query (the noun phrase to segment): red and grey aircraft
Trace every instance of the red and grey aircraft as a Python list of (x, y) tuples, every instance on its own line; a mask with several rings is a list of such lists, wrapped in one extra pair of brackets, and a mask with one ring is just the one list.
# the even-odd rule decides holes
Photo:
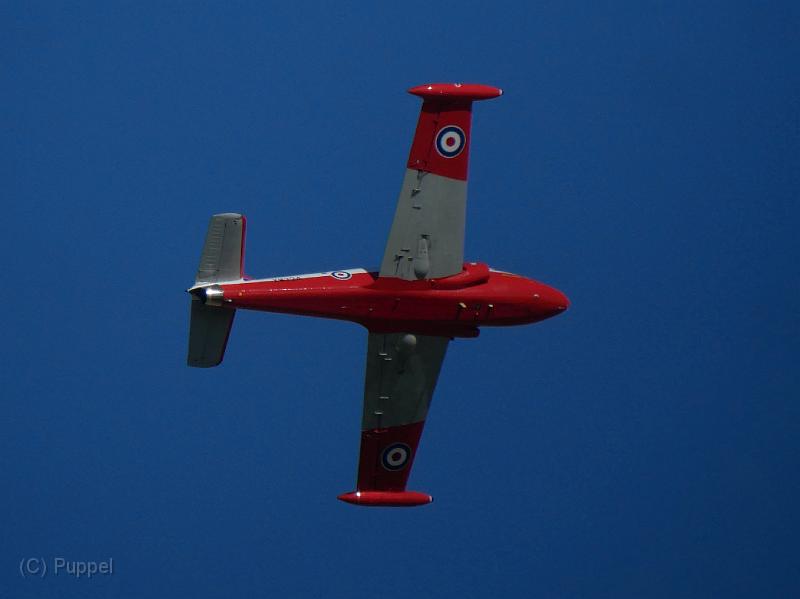
[(356, 490), (338, 497), (348, 503), (371, 506), (415, 506), (432, 502), (430, 495), (405, 489), (447, 346), (452, 339), (477, 337), (481, 326), (510, 326), (537, 322), (561, 313), (570, 305), (564, 293), (542, 283), (476, 262), (463, 262), (465, 210), (472, 107), (474, 101), (496, 98), (503, 93), (499, 88), (475, 84), (429, 84), (408, 90), (423, 102), (386, 248), (379, 270), (353, 269), (259, 279), (245, 277), (243, 267), (246, 218), (238, 213), (217, 214), (211, 218), (194, 285), (188, 290), (192, 297), (188, 358), (189, 366), (210, 367), (221, 363), (237, 308), (348, 320), (364, 326), (368, 331), (365, 386)]

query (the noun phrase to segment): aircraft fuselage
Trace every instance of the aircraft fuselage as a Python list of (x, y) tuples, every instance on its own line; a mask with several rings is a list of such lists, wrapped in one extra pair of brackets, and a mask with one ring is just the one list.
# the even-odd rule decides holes
[(510, 326), (537, 322), (560, 313), (568, 307), (569, 302), (565, 295), (556, 289), (540, 282), (507, 272), (493, 270), (480, 263), (465, 263), (461, 273), (446, 278), (408, 281), (403, 279), (387, 277), (378, 278), (377, 273), (356, 269), (264, 279), (256, 279), (198, 287), (190, 290), (210, 305), (338, 319), (356, 322), (376, 333), (402, 332), (457, 337), (476, 337), (480, 326)]

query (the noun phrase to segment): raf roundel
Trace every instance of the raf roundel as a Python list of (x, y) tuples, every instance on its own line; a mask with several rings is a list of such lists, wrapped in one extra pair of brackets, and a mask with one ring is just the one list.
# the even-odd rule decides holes
[(450, 125), (442, 128), (437, 134), (435, 144), (437, 152), (442, 156), (446, 158), (453, 158), (459, 155), (463, 150), (466, 144), (466, 135), (462, 129), (454, 125)]
[(408, 462), (411, 452), (410, 447), (403, 443), (396, 443), (389, 446), (383, 451), (381, 459), (384, 468), (391, 471), (395, 471), (403, 469)]
[(339, 280), (347, 280), (351, 278), (352, 274), (348, 272), (344, 271), (335, 271), (330, 273), (331, 276)]

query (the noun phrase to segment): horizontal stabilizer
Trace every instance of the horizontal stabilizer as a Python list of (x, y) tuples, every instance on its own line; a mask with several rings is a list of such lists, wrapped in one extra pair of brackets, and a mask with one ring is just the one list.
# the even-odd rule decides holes
[(243, 278), (243, 266), (246, 220), (243, 215), (234, 213), (225, 213), (212, 216), (210, 220), (202, 253), (196, 277), (196, 283), (212, 283), (239, 280)]
[(235, 309), (220, 305), (222, 293), (216, 283), (238, 281), (243, 278), (243, 268), (246, 219), (243, 215), (235, 213), (225, 213), (212, 216), (209, 223), (194, 286), (188, 290), (192, 296), (190, 318), (189, 344), (187, 364), (191, 367), (212, 367), (220, 364), (223, 358), (235, 314)]
[(209, 306), (194, 298), (191, 302), (189, 345), (187, 362), (189, 366), (206, 368), (216, 366), (222, 362), (228, 339), (235, 315), (235, 309), (224, 307)]

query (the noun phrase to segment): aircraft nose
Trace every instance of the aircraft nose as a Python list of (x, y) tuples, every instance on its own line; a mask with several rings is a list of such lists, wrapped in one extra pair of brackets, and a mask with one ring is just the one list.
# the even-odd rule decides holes
[(535, 304), (537, 309), (545, 313), (547, 317), (556, 315), (566, 310), (570, 304), (569, 300), (564, 293), (552, 287), (542, 285), (534, 295)]

